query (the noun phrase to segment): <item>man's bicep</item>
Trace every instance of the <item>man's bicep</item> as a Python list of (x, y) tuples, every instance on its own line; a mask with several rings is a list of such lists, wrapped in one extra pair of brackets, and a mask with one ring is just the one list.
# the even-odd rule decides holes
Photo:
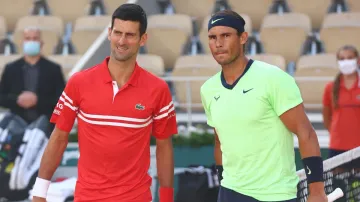
[(71, 81), (70, 79), (64, 90), (60, 96), (54, 110), (50, 120), (50, 122), (54, 123), (61, 130), (69, 132), (72, 128), (78, 111), (79, 105), (79, 92), (76, 85), (75, 81), (72, 79)]
[(276, 114), (279, 116), (302, 103), (303, 103), (303, 101), (300, 90), (295, 81), (295, 79), (286, 73), (282, 73), (275, 77), (274, 77), (270, 86), (269, 97), (270, 95), (270, 102)]
[(55, 137), (57, 140), (62, 141), (68, 141), (69, 132), (57, 127), (58, 126), (55, 126), (53, 131), (52, 132), (51, 137)]
[(155, 116), (153, 120), (153, 126), (152, 135), (158, 139), (165, 139), (170, 137), (175, 134), (177, 134), (177, 126), (176, 115), (175, 111), (174, 106), (171, 106), (170, 109), (166, 110), (158, 115), (159, 116)]
[(158, 96), (155, 109), (153, 120), (153, 126), (152, 135), (158, 139), (165, 139), (175, 134), (177, 134), (177, 125), (175, 108), (170, 91), (167, 85), (163, 85), (161, 90)]
[(302, 104), (300, 104), (288, 110), (282, 114), (281, 113), (280, 118), (283, 123), (288, 129), (288, 130), (297, 135), (302, 134), (304, 134), (299, 132), (302, 130), (309, 130), (313, 127), (312, 126), (305, 112), (304, 105)]
[(211, 113), (209, 107), (208, 100), (207, 102), (206, 97), (203, 91), (201, 89), (200, 95), (201, 93), (201, 100), (203, 108), (204, 109), (207, 120), (207, 124), (212, 127), (214, 127), (213, 121), (212, 120)]

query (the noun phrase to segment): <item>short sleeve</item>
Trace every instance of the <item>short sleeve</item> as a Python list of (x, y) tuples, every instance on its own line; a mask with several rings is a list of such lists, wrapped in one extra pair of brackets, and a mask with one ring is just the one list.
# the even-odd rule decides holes
[(331, 107), (332, 103), (332, 98), (331, 93), (333, 84), (332, 86), (332, 82), (331, 82), (326, 85), (324, 90), (322, 102), (323, 102), (323, 106), (330, 107)]
[(57, 103), (50, 120), (53, 123), (60, 129), (67, 132), (70, 132), (73, 126), (75, 119), (77, 115), (79, 104), (78, 100), (79, 94), (77, 88), (78, 87), (76, 84), (75, 80), (76, 78), (74, 74), (69, 80)]
[(176, 114), (175, 109), (170, 91), (166, 83), (160, 87), (157, 97), (157, 99), (153, 121), (153, 125), (152, 134), (155, 138), (160, 139), (165, 139), (169, 137), (178, 133), (177, 128)]
[(270, 83), (269, 86), (270, 87), (269, 92), (269, 97), (270, 103), (272, 106), (276, 114), (279, 116), (290, 109), (295, 107), (302, 103), (303, 101), (300, 90), (296, 83), (295, 79), (287, 73), (281, 70), (276, 70), (276, 74), (269, 74)]
[(202, 103), (207, 119), (207, 124), (212, 127), (214, 127), (214, 126), (211, 115), (209, 107), (209, 104), (207, 100), (206, 99), (207, 95), (206, 97), (205, 92), (203, 89), (203, 87), (202, 87), (200, 92), (201, 96), (201, 99)]

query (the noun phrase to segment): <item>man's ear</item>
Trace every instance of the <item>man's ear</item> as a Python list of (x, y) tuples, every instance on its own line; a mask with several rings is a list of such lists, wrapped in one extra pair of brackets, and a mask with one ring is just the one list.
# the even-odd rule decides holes
[(144, 33), (141, 37), (140, 42), (140, 46), (144, 46), (146, 43), (148, 38), (148, 34), (146, 33)]
[(246, 44), (246, 43), (248, 39), (248, 32), (243, 32), (240, 36), (240, 42), (242, 45)]
[(108, 27), (108, 39), (110, 42), (111, 31), (112, 33), (112, 28), (110, 27)]

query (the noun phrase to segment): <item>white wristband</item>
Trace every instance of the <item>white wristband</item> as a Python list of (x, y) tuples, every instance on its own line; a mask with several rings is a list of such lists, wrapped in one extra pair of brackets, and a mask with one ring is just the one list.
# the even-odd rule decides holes
[(46, 198), (47, 192), (50, 185), (51, 181), (45, 180), (38, 177), (37, 176), (36, 181), (33, 187), (32, 194), (32, 195), (37, 197)]

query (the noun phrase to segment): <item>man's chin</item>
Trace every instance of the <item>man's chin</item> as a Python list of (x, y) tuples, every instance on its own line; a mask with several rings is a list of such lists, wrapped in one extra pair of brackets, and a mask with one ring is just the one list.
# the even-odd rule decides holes
[(232, 62), (221, 60), (217, 60), (217, 62), (218, 64), (223, 66), (228, 64)]
[(131, 56), (125, 55), (123, 55), (113, 54), (115, 60), (120, 61), (118, 62), (123, 62), (129, 60), (127, 59), (131, 58)]

